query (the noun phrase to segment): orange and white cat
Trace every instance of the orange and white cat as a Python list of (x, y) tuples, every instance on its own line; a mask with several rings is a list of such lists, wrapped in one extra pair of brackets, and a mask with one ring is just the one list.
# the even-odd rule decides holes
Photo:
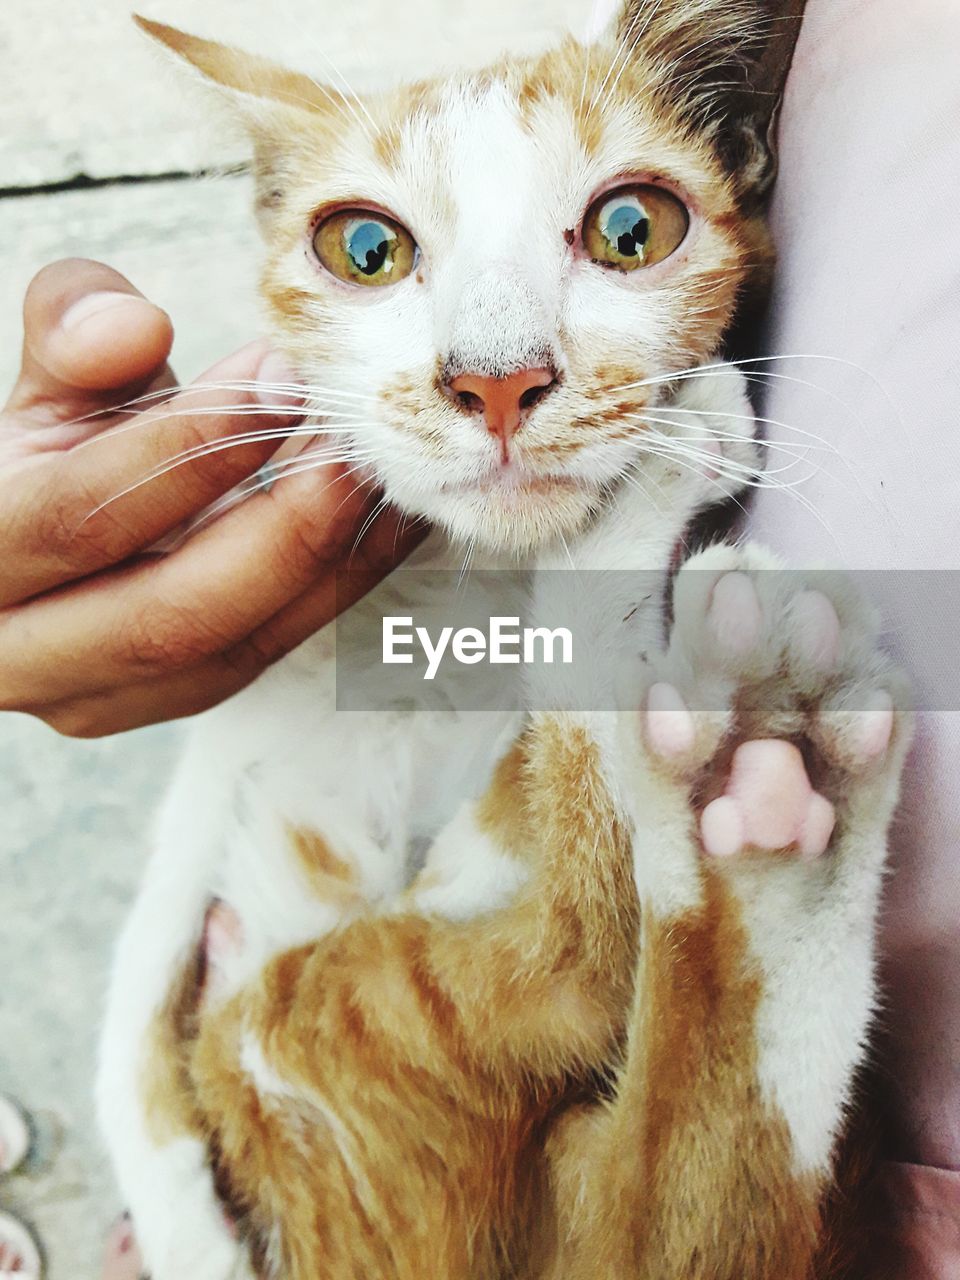
[[(909, 727), (901, 681), (877, 649), (871, 613), (834, 579), (789, 574), (754, 546), (713, 546), (668, 578), (691, 522), (758, 474), (745, 378), (719, 355), (737, 312), (770, 270), (762, 203), (771, 168), (767, 142), (786, 10), (757, 0), (631, 0), (606, 30), (533, 58), (359, 99), (239, 52), (150, 23), (141, 24), (223, 90), (251, 132), (266, 257), (262, 286), (276, 341), (301, 374), (313, 419), (336, 433), (338, 456), (380, 485), (388, 501), (435, 526), (411, 562), (419, 568), (504, 565), (531, 570), (532, 616), (550, 625), (566, 570), (617, 570), (573, 607), (577, 641), (591, 657), (587, 691), (509, 667), (521, 711), (335, 712), (334, 636), (323, 632), (196, 725), (158, 826), (154, 857), (117, 953), (98, 1087), (102, 1120), (152, 1280), (249, 1278), (409, 1280), (819, 1280), (842, 1272), (824, 1213), (855, 1072), (862, 1061), (874, 1002), (874, 927), (887, 839)], [(398, 614), (416, 615), (425, 576), (401, 571), (385, 585)]]

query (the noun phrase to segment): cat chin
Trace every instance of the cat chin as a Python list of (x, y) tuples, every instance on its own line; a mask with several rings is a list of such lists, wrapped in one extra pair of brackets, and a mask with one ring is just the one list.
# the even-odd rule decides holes
[(556, 486), (552, 489), (491, 491), (455, 495), (439, 494), (430, 501), (421, 503), (417, 514), (444, 528), (454, 542), (474, 545), (488, 551), (522, 556), (539, 549), (559, 538), (575, 535), (586, 526), (596, 512), (600, 497), (599, 490), (579, 485), (575, 487)]

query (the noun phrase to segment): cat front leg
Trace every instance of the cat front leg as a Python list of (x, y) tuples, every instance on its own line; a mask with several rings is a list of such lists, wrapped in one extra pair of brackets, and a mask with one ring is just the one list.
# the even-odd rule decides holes
[(621, 724), (622, 783), (634, 826), (634, 867), (642, 914), (640, 958), (626, 1053), (612, 1104), (582, 1117), (555, 1159), (572, 1244), (565, 1277), (607, 1276), (610, 1280), (813, 1280), (826, 1247), (821, 1213), (855, 1070), (863, 1059), (874, 1004), (874, 933), (887, 839), (910, 729), (902, 680), (877, 649), (871, 616), (835, 576), (805, 577), (787, 572), (759, 550), (719, 547), (693, 558), (677, 577), (671, 646)]

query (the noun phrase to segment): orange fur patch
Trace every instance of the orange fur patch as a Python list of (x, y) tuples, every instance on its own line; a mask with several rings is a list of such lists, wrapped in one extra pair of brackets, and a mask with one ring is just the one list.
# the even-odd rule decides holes
[(292, 850), (308, 882), (311, 892), (319, 901), (328, 902), (345, 910), (359, 907), (364, 900), (353, 868), (333, 851), (328, 843), (319, 833), (302, 829), (293, 829), (290, 834)]
[(694, 1280), (811, 1280), (819, 1233), (821, 1186), (792, 1174), (792, 1146), (786, 1124), (759, 1095), (755, 1021), (761, 986), (750, 962), (738, 908), (719, 877), (706, 874), (704, 908), (669, 922), (645, 915), (640, 966), (627, 1055), (613, 1103), (587, 1116), (577, 1134), (577, 1146), (553, 1153), (559, 1194), (573, 1221), (576, 1248), (563, 1273), (570, 1280), (664, 1280), (665, 1276)]
[[(591, 1074), (614, 1050), (628, 1001), (637, 922), (628, 848), (599, 773), (596, 748), (582, 731), (546, 717), (505, 756), (481, 808), (484, 827), (502, 846), (521, 851), (537, 867), (534, 881), (505, 912), (472, 923), (456, 924), (410, 916), (358, 919), (337, 934), (273, 960), (256, 986), (205, 1020), (192, 1063), (197, 1094), (215, 1141), (221, 1179), (257, 1240), (277, 1225), (285, 1242), (284, 1271), (294, 1280), (321, 1275), (337, 1280), (361, 1273), (413, 1278), (536, 1276), (554, 1230), (543, 1185), (543, 1135), (551, 1114), (588, 1090)], [(254, 1036), (282, 1090), (261, 1092), (238, 1069), (244, 1035)]]

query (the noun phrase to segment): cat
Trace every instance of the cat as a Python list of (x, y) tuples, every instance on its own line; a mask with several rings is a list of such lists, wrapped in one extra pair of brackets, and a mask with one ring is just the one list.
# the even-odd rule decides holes
[[(911, 725), (904, 681), (879, 650), (872, 611), (832, 578), (788, 573), (760, 547), (720, 543), (679, 562), (692, 523), (758, 475), (758, 445), (744, 375), (722, 355), (738, 313), (761, 293), (773, 260), (764, 219), (778, 50), (796, 15), (759, 0), (630, 0), (603, 33), (532, 57), (360, 99), (230, 48), (140, 19), (140, 25), (217, 85), (250, 131), (266, 257), (261, 286), (276, 341), (306, 382), (309, 411), (334, 434), (332, 451), (434, 531), (384, 588), (394, 613), (417, 614), (424, 570), (505, 565), (529, 571), (530, 613), (549, 625), (568, 570), (605, 571), (587, 599), (572, 593), (578, 643), (591, 657), (586, 710), (534, 667), (510, 672), (520, 709), (336, 712), (334, 631), (321, 633), (195, 726), (158, 824), (153, 859), (117, 950), (102, 1046), (98, 1111), (152, 1280), (253, 1277), (485, 1280), (826, 1280), (840, 1255), (826, 1216), (838, 1146), (872, 1018), (875, 921), (890, 822)], [(379, 625), (373, 600), (354, 605), (362, 627)]]

